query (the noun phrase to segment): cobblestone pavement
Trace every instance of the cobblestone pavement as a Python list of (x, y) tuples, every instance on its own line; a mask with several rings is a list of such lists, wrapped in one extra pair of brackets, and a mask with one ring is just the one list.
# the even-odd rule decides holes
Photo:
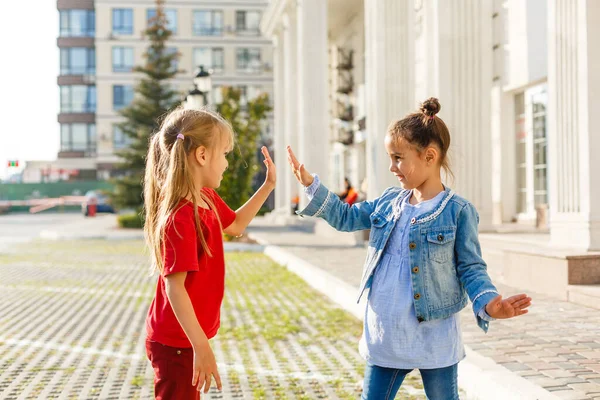
[[(154, 291), (155, 280), (149, 276), (142, 241), (77, 240), (73, 241), (39, 241), (15, 245), (0, 255), (0, 395), (1, 399), (153, 399), (152, 370), (144, 354), (144, 319)], [(364, 364), (356, 350), (361, 323), (338, 308), (294, 275), (261, 254), (227, 253), (228, 279), (220, 332), (212, 342), (224, 385), (223, 393), (210, 392), (204, 399), (358, 399)], [(425, 399), (418, 375), (411, 374), (397, 399)]]
[[(593, 309), (534, 293), (527, 293), (533, 297), (533, 304), (529, 314), (515, 319), (491, 322), (488, 334), (484, 334), (476, 325), (470, 305), (461, 314), (461, 319), (465, 343), (479, 354), (489, 357), (502, 366), (562, 398), (579, 400), (600, 399), (600, 310)], [(253, 235), (270, 244), (275, 245), (327, 271), (338, 278), (358, 288), (366, 251), (364, 247), (347, 245), (334, 237), (323, 239), (300, 228), (276, 227), (258, 219), (254, 222), (250, 230)], [(507, 296), (518, 293), (515, 289), (497, 283), (500, 292)]]

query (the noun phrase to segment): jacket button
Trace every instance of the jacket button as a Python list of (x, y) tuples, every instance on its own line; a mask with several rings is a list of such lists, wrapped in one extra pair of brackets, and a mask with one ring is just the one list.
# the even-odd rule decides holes
[(372, 221), (377, 224), (378, 222), (379, 224), (379, 220), (380, 219), (376, 218)]
[(412, 251), (413, 250), (417, 247), (416, 244), (417, 243), (411, 242), (410, 241), (409, 247)]
[(419, 267), (417, 266), (415, 266), (412, 270), (415, 274), (419, 272)]
[(416, 223), (416, 219), (417, 218), (413, 217), (410, 222), (412, 223), (410, 224), (415, 224)]
[(421, 295), (418, 293), (414, 295), (414, 299), (416, 299), (416, 300), (420, 299)]
[(418, 316), (417, 318), (418, 322), (424, 322), (424, 318), (422, 316)]
[(181, 354), (181, 350), (177, 350), (177, 354), (180, 355)]
[(444, 240), (444, 236), (441, 234), (440, 233), (437, 237), (438, 242), (439, 241), (443, 241)]

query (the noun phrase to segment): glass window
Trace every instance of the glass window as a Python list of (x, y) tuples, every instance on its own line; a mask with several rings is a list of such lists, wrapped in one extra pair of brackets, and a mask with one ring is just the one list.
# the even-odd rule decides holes
[(91, 153), (95, 153), (96, 149), (96, 130), (95, 124), (74, 123), (72, 124), (61, 124), (61, 151), (79, 151)]
[(60, 48), (60, 75), (74, 75), (95, 74), (95, 49), (91, 48), (82, 48), (75, 47), (71, 48)]
[(85, 151), (88, 147), (88, 133), (87, 124), (76, 124), (71, 124), (71, 138), (72, 150)]
[(116, 8), (112, 10), (112, 32), (116, 34), (127, 35), (133, 35), (133, 9), (129, 8)]
[(95, 37), (95, 10), (83, 10), (71, 9), (69, 10), (60, 10), (60, 37)]
[(125, 135), (121, 129), (118, 124), (114, 124), (113, 127), (113, 148), (116, 150), (122, 149), (128, 147), (131, 143), (131, 139), (127, 136)]
[(223, 11), (205, 10), (199, 10), (193, 12), (193, 34), (197, 36), (221, 36), (223, 33)]
[[(178, 71), (179, 61), (178, 57), (177, 57), (173, 59), (171, 65), (171, 69), (174, 71)], [(167, 54), (170, 55), (178, 55), (178, 49), (174, 47), (168, 47), (166, 50)]]
[(71, 141), (70, 136), (70, 125), (66, 124), (61, 124), (61, 151), (66, 151), (70, 150), (70, 145)]
[(96, 86), (74, 85), (70, 85), (68, 86), (61, 86), (60, 93), (61, 91), (61, 113), (88, 113), (96, 111)]
[(261, 68), (261, 53), (260, 49), (239, 48), (241, 49), (237, 49), (237, 67), (238, 71), (251, 72), (260, 72)]
[(516, 143), (516, 155), (517, 177), (517, 212), (522, 213), (527, 212), (527, 135), (525, 109), (525, 97), (523, 92), (515, 96), (515, 121)]
[(258, 11), (236, 11), (236, 31), (238, 34), (251, 35), (260, 35), (260, 30), (259, 26), (261, 17), (261, 13)]
[(113, 58), (112, 60), (113, 64), (113, 72), (131, 72), (133, 68), (134, 60), (132, 47), (114, 47), (112, 52)]
[(532, 95), (533, 152), (534, 172), (534, 201), (535, 205), (548, 203), (547, 162), (547, 147), (546, 124), (547, 93), (545, 88)]
[(201, 65), (208, 69), (212, 69), (216, 73), (223, 71), (224, 67), (224, 52), (223, 48), (195, 48), (193, 56), (193, 64), (192, 69), (196, 70), (195, 69)]
[(113, 110), (119, 110), (125, 107), (129, 106), (133, 99), (134, 94), (133, 85), (113, 85)]
[[(164, 12), (166, 17), (167, 23), (167, 29), (171, 31), (173, 34), (177, 34), (177, 10), (173, 9), (165, 9)], [(147, 18), (148, 24), (154, 18), (156, 17), (156, 9), (147, 9)]]

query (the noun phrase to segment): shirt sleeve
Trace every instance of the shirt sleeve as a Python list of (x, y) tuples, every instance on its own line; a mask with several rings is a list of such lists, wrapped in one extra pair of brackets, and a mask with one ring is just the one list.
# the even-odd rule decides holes
[(310, 186), (306, 187), (304, 187), (304, 191), (309, 200), (309, 201), (313, 199), (315, 195), (315, 194), (320, 186), (320, 180), (317, 174), (311, 174), (314, 178), (313, 182)]
[(489, 315), (486, 310), (484, 306), (479, 312), (478, 314), (479, 318), (484, 319), (482, 320), (490, 322), (495, 321), (495, 318), (494, 318), (490, 316)]
[(211, 189), (206, 192), (210, 195), (219, 217), (221, 222), (222, 228), (225, 229), (231, 225), (235, 221), (236, 217), (236, 213), (229, 207), (217, 193), (217, 192)]
[(193, 211), (188, 207), (181, 207), (174, 215), (166, 226), (163, 257), (164, 269), (163, 276), (178, 272), (199, 271), (197, 241), (198, 235), (195, 226)]

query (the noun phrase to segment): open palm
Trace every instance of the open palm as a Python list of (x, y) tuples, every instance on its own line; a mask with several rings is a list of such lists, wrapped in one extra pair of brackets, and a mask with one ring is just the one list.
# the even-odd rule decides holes
[(306, 169), (304, 165), (299, 162), (296, 158), (290, 146), (287, 146), (288, 160), (294, 174), (299, 183), (306, 187), (310, 186), (313, 182), (314, 178)]
[(273, 162), (268, 150), (266, 146), (261, 147), (261, 151), (264, 157), (263, 163), (264, 163), (267, 169), (265, 180), (265, 183), (274, 187), (276, 183), (276, 168)]
[(525, 294), (519, 294), (503, 300), (501, 294), (496, 297), (486, 305), (486, 311), (492, 318), (499, 319), (504, 319), (511, 318), (525, 314), (529, 311), (527, 309), (531, 304), (532, 299)]

